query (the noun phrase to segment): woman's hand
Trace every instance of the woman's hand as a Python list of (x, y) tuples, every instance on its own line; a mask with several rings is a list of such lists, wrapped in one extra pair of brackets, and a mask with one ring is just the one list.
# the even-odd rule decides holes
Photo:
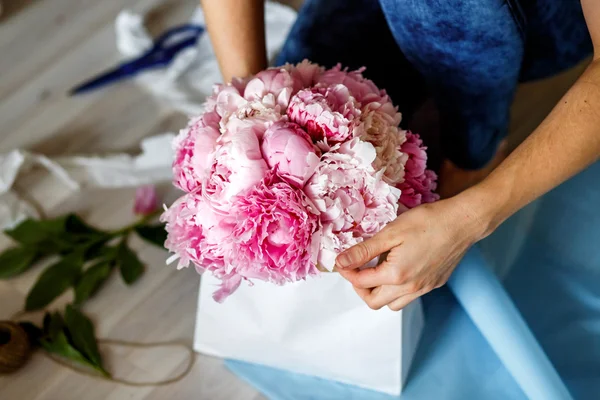
[[(477, 214), (466, 197), (458, 196), (453, 198), (419, 206), (402, 214), (375, 236), (339, 254), (336, 261), (336, 270), (353, 285), (359, 296), (374, 310), (386, 306), (395, 311), (400, 310), (418, 297), (445, 284), (459, 261), (470, 246), (485, 235), (488, 225)], [(376, 257), (383, 255), (389, 251), (384, 262), (373, 268), (358, 269)]]
[[(582, 0), (582, 5), (595, 49), (594, 60), (545, 120), (513, 153), (482, 182), (454, 197), (407, 211), (372, 238), (349, 249), (338, 256), (337, 271), (354, 285), (357, 292), (370, 307), (377, 309), (387, 305), (394, 310), (399, 310), (416, 298), (445, 283), (462, 256), (471, 245), (493, 231), (495, 227), (524, 206), (600, 159), (600, 14), (600, 2), (593, 0)], [(359, 270), (362, 265), (389, 250), (386, 261), (374, 268)]]

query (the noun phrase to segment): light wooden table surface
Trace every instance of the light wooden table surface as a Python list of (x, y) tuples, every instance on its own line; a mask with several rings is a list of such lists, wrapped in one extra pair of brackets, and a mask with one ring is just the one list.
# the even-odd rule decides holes
[[(49, 155), (125, 151), (136, 152), (141, 138), (168, 131), (176, 131), (186, 124), (186, 117), (158, 105), (148, 94), (131, 83), (125, 83), (80, 97), (70, 98), (65, 94), (69, 88), (113, 65), (119, 58), (116, 50), (113, 23), (117, 13), (126, 7), (139, 13), (153, 10), (149, 18), (152, 31), (159, 32), (169, 25), (186, 21), (197, 3), (193, 0), (62, 0), (12, 1), (4, 3), (4, 13), (0, 20), (0, 153), (17, 148), (26, 148)], [(143, 279), (128, 289), (116, 275), (84, 309), (95, 320), (98, 336), (146, 342), (180, 339), (192, 345), (199, 278), (193, 268), (178, 272), (165, 264), (166, 252), (135, 240), (133, 244), (148, 267)], [(219, 359), (199, 355), (190, 374), (183, 380), (170, 386), (133, 388), (76, 374), (37, 354), (24, 369), (13, 375), (0, 377), (0, 400), (137, 400), (190, 399), (255, 400), (263, 397), (228, 371)], [(18, 191), (33, 196), (50, 215), (73, 211), (80, 213), (89, 222), (105, 228), (116, 228), (132, 221), (133, 190), (92, 190), (74, 193), (42, 171), (27, 176), (18, 183)], [(155, 349), (102, 348), (109, 368), (115, 375), (131, 380), (150, 380), (173, 376), (182, 370), (188, 360), (185, 350)], [(23, 306), (24, 296), (41, 270), (34, 269), (17, 279), (0, 282), (0, 319), (7, 318)], [(68, 300), (68, 296), (55, 303), (59, 307)], [(5, 247), (9, 241), (0, 237), (0, 246)]]
[[(9, 0), (4, 2), (4, 13), (0, 18), (0, 153), (17, 148), (26, 148), (49, 155), (122, 151), (136, 152), (139, 141), (144, 137), (167, 131), (176, 131), (186, 123), (185, 117), (158, 105), (151, 97), (131, 83), (125, 83), (81, 97), (69, 98), (65, 92), (74, 85), (118, 62), (112, 22), (119, 11), (126, 7), (138, 12), (152, 11), (149, 18), (151, 27), (157, 32), (172, 24), (185, 21), (196, 4), (195, 0)], [(157, 341), (180, 339), (192, 344), (198, 280), (194, 269), (177, 272), (164, 264), (166, 252), (139, 242), (133, 244), (148, 267), (145, 277), (129, 289), (118, 279), (113, 279), (84, 309), (96, 322), (98, 336), (139, 341)], [(199, 355), (189, 376), (174, 385), (155, 388), (132, 388), (79, 375), (59, 366), (37, 353), (24, 369), (13, 375), (0, 378), (0, 400), (105, 400), (112, 399), (161, 400), (166, 399), (255, 400), (263, 398), (256, 391), (227, 371), (218, 359)], [(17, 183), (18, 191), (34, 198), (51, 215), (74, 211), (93, 224), (106, 228), (115, 228), (132, 221), (133, 190), (90, 190), (74, 193), (42, 172), (34, 172)], [(160, 350), (132, 350), (124, 348), (102, 348), (109, 368), (117, 376), (132, 380), (161, 379), (175, 374), (184, 367), (187, 355), (184, 351)], [(519, 91), (513, 117), (513, 137), (522, 138), (532, 130), (582, 69), (581, 67), (551, 80), (522, 86)], [(7, 318), (23, 306), (24, 297), (40, 272), (35, 268), (17, 279), (0, 282), (0, 319)], [(0, 248), (4, 248), (9, 241), (0, 236)], [(55, 306), (60, 307), (68, 298), (61, 298)]]

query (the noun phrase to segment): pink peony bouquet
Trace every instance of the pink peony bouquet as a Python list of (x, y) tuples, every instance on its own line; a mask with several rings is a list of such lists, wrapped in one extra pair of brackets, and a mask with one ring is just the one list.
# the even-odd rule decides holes
[(178, 268), (184, 268), (193, 263), (199, 272), (209, 271), (223, 282), (213, 297), (220, 302), (235, 291), (243, 280), (263, 280), (280, 285), (301, 280), (325, 270), (332, 271), (338, 253), (374, 235), (401, 212), (423, 203), (435, 201), (436, 175), (426, 168), (427, 154), (418, 135), (399, 129), (401, 116), (386, 93), (362, 76), (362, 70), (348, 72), (339, 66), (328, 70), (305, 61), (299, 64), (267, 69), (250, 78), (215, 87), (213, 95), (206, 100), (204, 113), (191, 121), (175, 140), (174, 184), (186, 193), (162, 214), (168, 234), (166, 246), (173, 254), (168, 263), (178, 260)]

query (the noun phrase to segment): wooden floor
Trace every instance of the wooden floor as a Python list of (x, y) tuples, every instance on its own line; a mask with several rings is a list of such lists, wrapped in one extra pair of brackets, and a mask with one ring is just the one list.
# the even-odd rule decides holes
[[(151, 12), (150, 21), (154, 32), (185, 20), (197, 2), (193, 0), (4, 0), (4, 11), (0, 19), (0, 153), (20, 147), (51, 155), (113, 151), (135, 151), (141, 138), (163, 132), (178, 130), (186, 121), (184, 117), (158, 105), (145, 93), (129, 82), (79, 98), (68, 98), (65, 93), (73, 85), (106, 68), (118, 60), (113, 29), (114, 18), (121, 9), (128, 8), (138, 12)], [(198, 280), (193, 269), (176, 272), (164, 265), (165, 251), (134, 242), (148, 268), (146, 276), (130, 289), (115, 278), (84, 310), (95, 319), (98, 336), (139, 341), (157, 341), (180, 339), (192, 344)], [(140, 399), (151, 400), (176, 399), (244, 400), (261, 399), (261, 395), (227, 371), (218, 359), (199, 355), (190, 376), (171, 386), (152, 388), (132, 388), (79, 375), (56, 365), (38, 353), (24, 369), (13, 375), (0, 378), (0, 400), (107, 400)], [(118, 227), (132, 220), (132, 190), (99, 190), (74, 193), (39, 171), (18, 182), (18, 190), (38, 201), (49, 215), (75, 210), (92, 223), (105, 228)], [(186, 361), (186, 352), (170, 350), (132, 350), (121, 348), (102, 348), (111, 370), (120, 377), (132, 380), (161, 379), (181, 371)], [(527, 134), (548, 111), (582, 68), (578, 69), (553, 79), (521, 87), (516, 103), (513, 121), (513, 136), (520, 138)], [(12, 281), (0, 281), (0, 319), (7, 318), (23, 306), (24, 296), (40, 271), (33, 270)], [(9, 241), (0, 236), (0, 248), (4, 248)], [(59, 307), (68, 299), (61, 299), (55, 306)]]

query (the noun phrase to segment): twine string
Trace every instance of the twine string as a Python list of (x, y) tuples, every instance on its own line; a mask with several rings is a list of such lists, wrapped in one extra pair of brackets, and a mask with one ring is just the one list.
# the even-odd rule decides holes
[(110, 376), (105, 376), (76, 366), (69, 362), (50, 353), (44, 352), (44, 355), (56, 363), (62, 366), (70, 369), (78, 373), (95, 378), (99, 378), (121, 384), (134, 387), (159, 386), (165, 386), (179, 381), (186, 377), (190, 372), (195, 362), (195, 353), (192, 347), (179, 341), (150, 342), (146, 343), (113, 339), (99, 339), (98, 344), (104, 344), (122, 346), (137, 348), (183, 347), (189, 352), (188, 361), (184, 370), (179, 374), (174, 377), (161, 380), (141, 382), (135, 381), (130, 381), (122, 378)]
[[(184, 371), (173, 377), (160, 380), (150, 381), (131, 381), (123, 378), (115, 377), (111, 375), (105, 376), (78, 366), (64, 359), (46, 351), (42, 351), (46, 357), (58, 364), (73, 371), (90, 377), (99, 378), (121, 384), (134, 387), (157, 386), (165, 386), (179, 381), (186, 377), (192, 369), (195, 362), (196, 354), (191, 346), (181, 341), (177, 340), (154, 342), (143, 342), (129, 341), (117, 339), (98, 339), (99, 344), (137, 348), (153, 349), (164, 347), (181, 347), (188, 351), (188, 359)], [(11, 323), (18, 324), (21, 317), (28, 313), (24, 311), (19, 311), (10, 318)], [(14, 349), (7, 349), (7, 353), (16, 350)], [(23, 357), (29, 356), (27, 352)], [(10, 332), (15, 334), (17, 331)], [(19, 331), (23, 334), (23, 330)], [(28, 352), (30, 346), (27, 349)]]

